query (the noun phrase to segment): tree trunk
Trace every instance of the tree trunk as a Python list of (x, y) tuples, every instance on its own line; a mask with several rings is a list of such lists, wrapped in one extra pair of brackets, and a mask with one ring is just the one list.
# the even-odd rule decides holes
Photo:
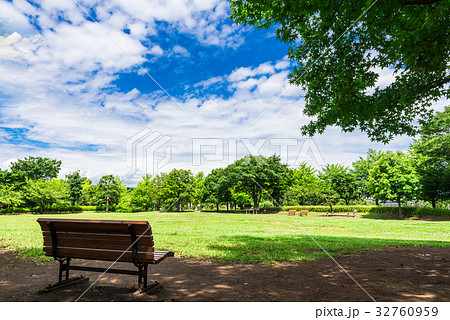
[(333, 208), (331, 200), (329, 203), (330, 207), (331, 213), (333, 213)]
[(216, 203), (216, 211), (219, 212), (219, 205), (220, 204)]
[(436, 208), (436, 201), (434, 198), (432, 201), (432, 208)]
[(106, 199), (106, 211), (108, 214), (109, 210), (109, 196), (107, 196)]
[(403, 219), (402, 209), (401, 204), (401, 198), (399, 197), (398, 196), (397, 200), (399, 208), (399, 219)]
[(257, 214), (258, 212), (258, 200), (256, 195), (254, 198), (253, 196), (253, 214)]
[(376, 206), (379, 206), (379, 200), (377, 199), (375, 199)]

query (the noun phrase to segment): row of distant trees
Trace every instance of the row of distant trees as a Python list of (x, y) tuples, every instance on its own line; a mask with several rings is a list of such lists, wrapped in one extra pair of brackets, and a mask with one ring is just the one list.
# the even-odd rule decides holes
[(112, 206), (124, 209), (141, 209), (147, 211), (151, 209), (180, 210), (193, 209), (200, 206), (218, 210), (220, 205), (226, 205), (228, 210), (241, 206), (251, 206), (256, 213), (261, 206), (302, 205), (329, 205), (332, 211), (334, 204), (366, 204), (369, 198), (376, 203), (395, 200), (399, 207), (399, 215), (402, 216), (401, 206), (409, 201), (420, 201), (429, 203), (432, 207), (449, 205), (446, 201), (450, 200), (450, 171), (449, 167), (450, 153), (450, 107), (443, 112), (436, 114), (433, 121), (422, 127), (420, 138), (413, 143), (407, 153), (389, 151), (385, 152), (369, 149), (366, 157), (362, 157), (349, 167), (336, 164), (329, 164), (319, 171), (303, 162), (293, 169), (282, 163), (279, 157), (275, 155), (268, 157), (248, 155), (224, 168), (217, 168), (207, 175), (202, 172), (195, 175), (189, 170), (175, 169), (168, 173), (162, 173), (154, 176), (144, 175), (135, 188), (128, 188), (120, 177), (113, 175), (104, 175), (96, 184), (76, 171), (68, 175), (63, 179), (57, 179), (61, 166), (61, 161), (54, 159), (35, 157), (29, 157), (12, 163), (9, 170), (0, 170), (0, 209), (20, 206), (39, 207), (41, 212), (53, 205), (74, 205), (103, 206), (107, 212)]

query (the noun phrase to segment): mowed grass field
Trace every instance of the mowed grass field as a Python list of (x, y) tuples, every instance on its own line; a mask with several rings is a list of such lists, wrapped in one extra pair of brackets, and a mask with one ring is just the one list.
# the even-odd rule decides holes
[(190, 212), (180, 213), (88, 213), (48, 215), (18, 215), (0, 216), (0, 246), (15, 249), (21, 256), (32, 256), (44, 258), (42, 250), (43, 239), (40, 228), (36, 220), (41, 217), (87, 219), (146, 220), (151, 224), (155, 239), (156, 250), (172, 250), (178, 256), (204, 259), (214, 261), (231, 261), (250, 263), (298, 262), (304, 260), (310, 260), (327, 256), (320, 246), (334, 256), (347, 253), (354, 253), (391, 246), (419, 246), (450, 247), (450, 221), (397, 220), (389, 219), (360, 219), (332, 217), (324, 217), (323, 214), (313, 213), (306, 216), (290, 216), (279, 214), (263, 214), (197, 213)]

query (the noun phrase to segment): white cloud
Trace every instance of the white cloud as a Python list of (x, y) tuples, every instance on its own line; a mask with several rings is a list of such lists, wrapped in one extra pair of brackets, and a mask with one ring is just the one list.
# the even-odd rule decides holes
[(149, 53), (155, 56), (162, 56), (164, 53), (163, 49), (158, 45), (154, 45), (149, 51)]
[(55, 31), (44, 31), (43, 36), (48, 44), (37, 49), (43, 51), (41, 55), (46, 55), (48, 59), (67, 67), (76, 67), (77, 70), (88, 71), (99, 69), (109, 69), (113, 72), (120, 71), (135, 65), (135, 61), (141, 64), (144, 60), (143, 56), (147, 49), (137, 40), (130, 38), (125, 33), (106, 26), (103, 27), (106, 33), (95, 24), (87, 21), (78, 26), (61, 23)]
[(31, 24), (26, 16), (23, 12), (23, 9), (28, 9), (28, 6), (21, 1), (18, 2), (19, 7), (15, 7), (13, 3), (1, 1), (0, 4), (0, 27), (2, 32), (13, 32), (15, 31), (23, 34), (27, 34), (35, 32), (36, 30), (32, 24)]
[(228, 77), (228, 81), (233, 82), (240, 81), (245, 79), (251, 77), (264, 74), (269, 75), (275, 73), (275, 68), (279, 70), (283, 64), (284, 68), (285, 69), (289, 67), (289, 64), (286, 65), (279, 62), (276, 63), (274, 67), (270, 62), (260, 64), (258, 67), (253, 68), (249, 67), (242, 67), (235, 69)]
[(243, 39), (240, 35), (240, 27), (227, 25), (225, 22), (229, 15), (228, 2), (223, 0), (201, 1), (175, 0), (154, 1), (138, 0), (131, 1), (125, 0), (114, 0), (111, 6), (118, 10), (122, 11), (132, 19), (153, 24), (157, 21), (164, 21), (170, 23), (172, 28), (184, 33), (194, 35), (199, 42), (210, 45), (236, 47), (243, 43)]
[(223, 83), (224, 81), (223, 77), (219, 76), (215, 77), (213, 77), (206, 80), (204, 80), (200, 82), (193, 85), (193, 87), (200, 87), (207, 88), (214, 84), (219, 83)]
[(172, 49), (172, 51), (174, 54), (186, 57), (189, 57), (190, 55), (187, 49), (181, 46), (177, 45), (175, 45)]

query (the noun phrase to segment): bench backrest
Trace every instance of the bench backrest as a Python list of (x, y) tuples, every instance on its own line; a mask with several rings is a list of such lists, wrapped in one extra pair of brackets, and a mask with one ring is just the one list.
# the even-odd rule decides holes
[(300, 213), (304, 214), (302, 213), (307, 213), (310, 211), (306, 210), (301, 210)]
[(288, 213), (291, 214), (295, 214), (296, 212), (296, 210), (289, 210)]
[[(154, 263), (154, 245), (151, 227), (147, 221), (100, 220), (72, 219), (54, 219), (40, 218), (36, 221), (40, 224), (43, 234), (45, 255), (63, 258), (74, 258), (132, 262), (147, 263)], [(136, 245), (133, 248), (132, 243), (132, 239), (137, 239)], [(135, 254), (133, 255), (134, 248)]]

